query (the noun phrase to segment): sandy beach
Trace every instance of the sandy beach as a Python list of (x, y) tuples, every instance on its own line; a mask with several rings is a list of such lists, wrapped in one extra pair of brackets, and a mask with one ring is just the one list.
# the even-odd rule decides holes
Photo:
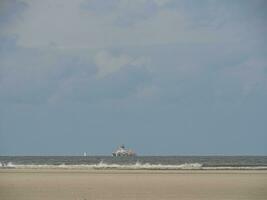
[(263, 200), (267, 199), (267, 171), (263, 170), (255, 171), (226, 171), (204, 171), (198, 170), (170, 171), (118, 170), (70, 170), (26, 169), (2, 169), (0, 172), (0, 200), (42, 200), (46, 199), (55, 200), (61, 199), (70, 200), (82, 200), (101, 199), (121, 200), (144, 199), (148, 200), (171, 199), (184, 199), (188, 200), (205, 199), (226, 199), (230, 200), (245, 199), (254, 199)]

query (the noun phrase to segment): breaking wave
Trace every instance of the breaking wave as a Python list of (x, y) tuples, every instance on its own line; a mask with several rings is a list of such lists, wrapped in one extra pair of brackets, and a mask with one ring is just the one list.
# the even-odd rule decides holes
[(19, 164), (14, 164), (10, 162), (6, 164), (0, 163), (0, 167), (3, 168), (27, 169), (125, 169), (129, 170), (148, 169), (146, 170), (152, 169), (156, 169), (160, 170), (160, 169), (164, 170), (187, 169), (201, 169), (202, 165), (203, 164), (195, 163), (187, 163), (179, 165), (172, 165), (152, 164), (146, 163), (144, 164), (137, 162), (134, 164), (127, 164), (121, 165), (123, 164), (109, 164), (102, 162), (101, 162), (97, 164), (89, 164), (69, 165), (64, 164), (56, 165), (45, 165), (47, 164), (42, 165), (32, 164), (23, 165)]
[(58, 165), (44, 164), (40, 165), (36, 164), (14, 164), (11, 162), (5, 163), (1, 163), (0, 161), (0, 168), (15, 169), (86, 169), (100, 169), (98, 170), (104, 169), (127, 170), (267, 170), (267, 166), (215, 166), (217, 167), (209, 166), (203, 166), (203, 164), (197, 163), (186, 163), (178, 165), (170, 165), (156, 164), (144, 163), (137, 162), (134, 164), (110, 164), (104, 163), (103, 161), (97, 164), (86, 164), (70, 165), (62, 164)]

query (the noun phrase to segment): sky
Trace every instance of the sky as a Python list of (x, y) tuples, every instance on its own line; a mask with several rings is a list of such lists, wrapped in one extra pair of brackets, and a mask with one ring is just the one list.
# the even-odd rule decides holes
[(0, 155), (81, 155), (86, 151), (88, 155), (109, 155), (118, 145), (123, 144), (133, 149), (140, 155), (267, 155), (267, 1), (259, 0), (130, 0), (0, 0)]

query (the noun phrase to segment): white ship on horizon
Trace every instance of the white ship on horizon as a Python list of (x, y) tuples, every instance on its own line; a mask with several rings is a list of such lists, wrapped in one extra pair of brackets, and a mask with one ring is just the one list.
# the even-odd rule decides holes
[(123, 156), (136, 156), (136, 154), (133, 150), (129, 149), (126, 149), (124, 145), (121, 145), (117, 150), (112, 153), (112, 156), (116, 157)]

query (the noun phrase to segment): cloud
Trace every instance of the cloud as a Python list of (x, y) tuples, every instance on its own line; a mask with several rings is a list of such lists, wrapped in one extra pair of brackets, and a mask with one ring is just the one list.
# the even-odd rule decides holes
[(70, 53), (58, 49), (44, 48), (39, 49), (35, 48), (31, 49), (27, 48), (16, 48), (10, 51), (6, 50), (7, 55), (0, 60), (0, 70), (1, 74), (0, 81), (0, 102), (17, 103), (40, 104), (67, 102), (82, 102), (89, 103), (100, 102), (108, 100), (126, 98), (136, 92), (139, 87), (143, 87), (146, 82), (149, 81), (148, 71), (145, 67), (147, 58), (143, 57), (133, 56), (123, 53), (118, 52), (115, 54), (108, 51), (100, 51), (95, 53), (94, 56), (83, 56)]
[(81, 6), (82, 9), (95, 15), (107, 15), (107, 14), (111, 16), (115, 24), (116, 25), (124, 27), (131, 26), (141, 21), (145, 20), (154, 16), (159, 12), (161, 8), (170, 3), (173, 0), (137, 0), (133, 1), (125, 0), (115, 0), (111, 1), (99, 0), (90, 0), (82, 3)]
[(88, 61), (75, 56), (50, 49), (40, 49), (14, 48), (11, 50), (6, 49), (2, 54), (6, 55), (0, 60), (0, 70), (1, 74), (0, 87), (0, 97), (1, 101), (8, 102), (41, 103), (46, 102), (47, 98), (53, 93), (54, 93), (60, 83), (65, 80), (80, 73), (80, 76), (85, 76), (89, 77), (96, 73), (96, 67)]
[[(26, 47), (38, 47), (53, 45), (63, 49), (82, 48), (108, 48), (120, 46), (143, 46), (161, 44), (167, 44), (179, 42), (205, 42), (203, 43), (215, 42), (218, 37), (223, 37), (223, 35), (217, 35), (220, 31), (214, 33), (208, 28), (199, 27), (196, 29), (192, 29), (192, 19), (186, 14), (186, 10), (182, 11), (168, 6), (172, 2), (145, 0), (137, 1), (111, 1), (110, 6), (108, 6), (103, 2), (88, 1), (89, 5), (83, 9), (83, 1), (64, 1), (64, 4), (52, 1), (41, 2), (32, 1), (28, 1), (28, 9), (23, 13), (22, 22), (11, 25), (4, 30), (8, 33), (18, 35), (18, 45)], [(98, 9), (103, 8), (112, 10), (109, 12), (103, 12), (99, 15)], [(46, 14), (49, 10), (49, 15)]]
[(97, 77), (100, 78), (102, 78), (108, 75), (116, 72), (120, 70), (124, 67), (131, 66), (135, 67), (136, 66), (140, 67), (145, 65), (146, 64), (148, 59), (144, 58), (145, 57), (137, 58), (133, 58), (128, 55), (124, 54), (117, 55), (113, 55), (108, 52), (104, 51), (100, 51), (102, 52), (98, 52), (95, 57), (95, 63), (98, 69)]
[(140, 88), (144, 87), (146, 83), (150, 81), (149, 73), (146, 67), (146, 59), (142, 57), (137, 57), (135, 58), (129, 55), (125, 54), (113, 54), (107, 51), (101, 51), (97, 52), (94, 58), (94, 65), (96, 68), (96, 73), (91, 76), (82, 76), (82, 74), (77, 74), (77, 73), (65, 80), (60, 83), (57, 91), (49, 99), (50, 102), (57, 102), (61, 100), (74, 101), (92, 103), (112, 100), (116, 100), (123, 99), (135, 94)]
[(20, 18), (24, 10), (25, 11), (27, 7), (27, 4), (24, 2), (17, 0), (1, 0), (0, 5), (0, 26), (2, 29), (5, 28), (6, 25), (9, 25), (15, 21), (19, 19)]
[(110, 54), (107, 52), (98, 52), (95, 58), (95, 62), (98, 68), (98, 76), (99, 78), (104, 77), (119, 70), (123, 67), (130, 64), (132, 62), (132, 58), (127, 55), (119, 55), (118, 57), (114, 57)]
[(74, 76), (70, 79), (61, 82), (58, 88), (49, 98), (49, 103), (70, 102), (94, 103), (102, 103), (116, 101), (120, 101), (128, 98), (135, 94), (138, 90), (138, 89), (143, 87), (149, 80), (148, 72), (141, 68), (134, 68), (127, 67), (117, 73), (108, 76), (100, 80), (97, 78), (89, 78), (85, 77), (83, 78), (79, 76)]
[(154, 0), (155, 3), (160, 7), (164, 6), (172, 2), (174, 0)]
[[(195, 90), (211, 93), (209, 85), (219, 85), (222, 91), (231, 90), (233, 85), (242, 85), (243, 91), (252, 91), (256, 88), (263, 90), (265, 80), (262, 75), (266, 69), (255, 61), (263, 58), (266, 51), (266, 40), (263, 36), (266, 31), (263, 25), (266, 18), (259, 6), (261, 1), (256, 3), (232, 4), (215, 1), (205, 1), (197, 4), (193, 1), (142, 0), (134, 1), (117, 0), (111, 1), (51, 1), (23, 1), (28, 7), (19, 11), (20, 21), (13, 20), (5, 22), (5, 28), (1, 30), (5, 36), (0, 37), (1, 77), (0, 89), (2, 93), (1, 98), (6, 99), (29, 101), (37, 98), (41, 101), (58, 102), (66, 100), (76, 101), (83, 100), (89, 102), (100, 100), (116, 98), (124, 98), (135, 95), (163, 99), (175, 99), (183, 95), (194, 96)], [(244, 64), (243, 60), (255, 56), (254, 64)], [(231, 70), (226, 73), (227, 66), (235, 66)], [(243, 67), (247, 65), (255, 65), (259, 67)], [(232, 80), (229, 85), (225, 84), (228, 79)], [(5, 7), (11, 12), (12, 7)], [(250, 77), (253, 73), (254, 78)]]

